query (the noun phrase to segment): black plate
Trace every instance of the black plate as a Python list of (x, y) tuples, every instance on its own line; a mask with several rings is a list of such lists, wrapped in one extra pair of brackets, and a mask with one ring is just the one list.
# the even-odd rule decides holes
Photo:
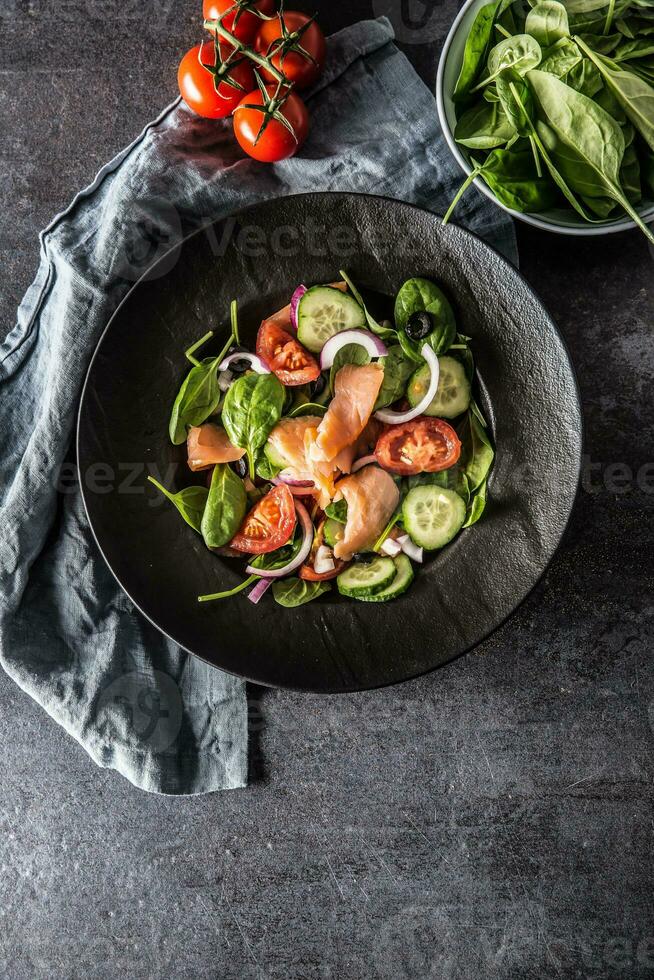
[[(147, 618), (178, 644), (216, 666), (263, 684), (319, 692), (365, 689), (405, 680), (443, 665), (480, 642), (514, 610), (543, 574), (565, 529), (575, 497), (580, 468), (582, 428), (578, 391), (566, 348), (550, 316), (515, 269), (474, 235), (454, 226), (444, 227), (434, 215), (394, 200), (349, 194), (309, 194), (265, 203), (192, 236), (133, 289), (106, 328), (90, 367), (79, 411), (78, 455), (85, 505), (98, 545), (121, 586)], [(365, 288), (392, 296), (406, 278), (421, 274), (441, 282), (453, 300), (460, 331), (471, 336), (480, 376), (480, 395), (491, 421), (497, 452), (485, 517), (419, 570), (410, 592), (392, 603), (367, 605), (332, 595), (296, 610), (282, 610), (268, 594), (256, 608), (245, 597), (199, 606), (197, 595), (233, 587), (242, 577), (240, 565), (216, 558), (145, 481), (146, 472), (158, 473), (177, 490), (189, 482), (183, 447), (172, 447), (166, 434), (171, 404), (188, 367), (182, 352), (210, 327), (225, 337), (230, 299), (239, 298), (243, 337), (251, 345), (260, 319), (286, 303), (297, 282), (320, 283), (335, 279), (342, 267)]]

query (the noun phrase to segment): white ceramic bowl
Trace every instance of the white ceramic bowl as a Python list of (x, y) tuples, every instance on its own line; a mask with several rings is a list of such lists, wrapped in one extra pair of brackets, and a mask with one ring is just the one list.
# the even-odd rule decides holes
[[(456, 123), (455, 105), (451, 97), (461, 66), (465, 42), (477, 12), (489, 0), (466, 0), (451, 28), (444, 45), (439, 63), (436, 87), (437, 104), (440, 123), (450, 150), (467, 176), (473, 169), (466, 149), (455, 142), (453, 133)], [(596, 236), (635, 228), (633, 220), (626, 216), (593, 224), (586, 223), (571, 209), (553, 209), (537, 213), (526, 213), (514, 211), (500, 203), (488, 186), (480, 177), (473, 182), (479, 190), (514, 217), (536, 227), (553, 232), (578, 236)], [(645, 221), (654, 221), (654, 201), (645, 198), (636, 209)], [(456, 221), (456, 210), (453, 217)]]

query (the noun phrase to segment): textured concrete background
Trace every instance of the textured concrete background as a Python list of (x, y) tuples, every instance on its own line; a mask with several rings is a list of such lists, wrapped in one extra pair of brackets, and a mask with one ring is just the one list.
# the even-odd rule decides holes
[[(371, 978), (642, 978), (654, 976), (654, 923), (652, 913), (652, 748), (654, 717), (652, 554), (654, 544), (653, 267), (647, 244), (635, 233), (577, 242), (520, 229), (522, 269), (555, 315), (571, 347), (584, 399), (588, 458), (582, 492), (565, 543), (544, 581), (513, 619), (473, 654), (432, 676), (383, 692), (327, 699), (255, 690), (254, 779), (249, 790), (184, 801), (141, 795), (114, 773), (102, 771), (0, 673), (0, 975), (4, 978), (200, 978), (289, 980)], [(152, 6), (132, 0), (0, 0), (0, 309), (4, 331), (36, 269), (38, 231), (175, 93), (175, 62), (199, 33), (199, 0), (165, 0)], [(434, 80), (437, 52), (457, 5), (387, 0), (336, 2), (316, 2), (327, 31), (373, 14), (390, 13), (406, 50), (429, 85)]]

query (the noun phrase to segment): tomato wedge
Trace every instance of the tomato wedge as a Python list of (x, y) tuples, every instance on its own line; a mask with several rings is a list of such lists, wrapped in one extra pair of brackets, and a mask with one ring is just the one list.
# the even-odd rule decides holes
[(316, 360), (290, 333), (283, 329), (271, 318), (262, 322), (257, 336), (256, 353), (285, 386), (299, 386), (316, 380), (320, 374), (320, 366)]
[(389, 426), (376, 442), (375, 455), (380, 465), (388, 471), (405, 476), (415, 475), (422, 472), (432, 473), (450, 468), (458, 461), (461, 451), (461, 443), (454, 429), (446, 422), (437, 418), (420, 416), (410, 422)]
[(262, 554), (274, 551), (286, 544), (290, 539), (295, 529), (296, 515), (293, 495), (287, 486), (281, 485), (275, 487), (259, 501), (246, 516), (242, 525), (238, 532), (230, 543), (230, 548), (249, 554)]

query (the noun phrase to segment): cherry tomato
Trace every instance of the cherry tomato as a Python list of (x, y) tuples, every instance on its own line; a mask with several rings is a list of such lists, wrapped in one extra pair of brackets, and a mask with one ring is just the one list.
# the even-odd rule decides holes
[[(279, 110), (291, 125), (295, 136), (277, 119), (271, 118), (262, 131), (266, 119), (263, 93), (258, 90), (245, 96), (234, 111), (234, 131), (236, 138), (243, 150), (255, 159), (264, 162), (275, 162), (293, 156), (304, 142), (309, 131), (309, 116), (307, 108), (301, 98), (293, 92), (286, 91), (283, 104)], [(276, 86), (266, 86), (268, 100), (273, 99), (276, 91)], [(261, 105), (261, 109), (247, 107)]]
[[(275, 10), (275, 0), (259, 0), (255, 2), (244, 0), (203, 0), (203, 15), (205, 20), (216, 20), (232, 8), (236, 8), (222, 19), (221, 24), (241, 41), (248, 44), (252, 41), (263, 20), (253, 13), (249, 12), (248, 7), (253, 7), (265, 15), (272, 15)], [(242, 12), (239, 13), (239, 6)]]
[(313, 356), (290, 334), (279, 326), (270, 318), (262, 323), (257, 336), (256, 353), (285, 386), (298, 386), (315, 381), (320, 375), (320, 366)]
[[(286, 11), (283, 15), (283, 22), (288, 32), (297, 39), (297, 46), (304, 50), (307, 54), (290, 46), (280, 46), (284, 39), (281, 14), (270, 20), (261, 22), (254, 43), (255, 50), (264, 55), (270, 54), (273, 65), (286, 76), (287, 80), (294, 83), (297, 89), (307, 88), (316, 82), (323, 70), (326, 56), (326, 44), (324, 35), (318, 24), (305, 14), (298, 11)], [(267, 69), (262, 69), (262, 75), (266, 80), (275, 81), (274, 77)]]
[(459, 460), (461, 449), (461, 443), (454, 429), (446, 422), (437, 418), (421, 416), (412, 421), (401, 424), (389, 426), (376, 442), (375, 455), (380, 465), (385, 469), (398, 474), (407, 476), (425, 472), (437, 472), (451, 467)]
[[(214, 73), (203, 65), (215, 67), (215, 47), (213, 42), (205, 42), (191, 49), (181, 61), (178, 72), (178, 82), (181, 95), (185, 102), (195, 113), (206, 118), (217, 119), (229, 116), (243, 97), (244, 91), (248, 91), (253, 84), (254, 74), (250, 63), (246, 60), (239, 60), (228, 72), (230, 78), (242, 87), (234, 88), (224, 80), (220, 81), (216, 92)], [(220, 48), (223, 59), (226, 59), (232, 49), (222, 44)]]
[(293, 495), (287, 486), (281, 485), (275, 487), (259, 501), (246, 516), (242, 525), (238, 532), (230, 543), (230, 549), (251, 554), (260, 554), (272, 552), (286, 544), (290, 539), (295, 529), (296, 515)]

